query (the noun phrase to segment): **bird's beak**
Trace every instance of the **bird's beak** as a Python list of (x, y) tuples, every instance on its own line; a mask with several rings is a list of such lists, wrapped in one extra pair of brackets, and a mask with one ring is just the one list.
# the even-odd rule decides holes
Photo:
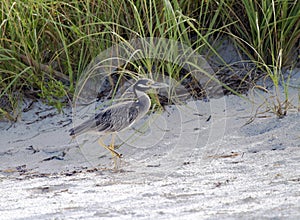
[(155, 82), (155, 83), (151, 85), (151, 89), (152, 88), (156, 89), (169, 87), (169, 85), (165, 83)]

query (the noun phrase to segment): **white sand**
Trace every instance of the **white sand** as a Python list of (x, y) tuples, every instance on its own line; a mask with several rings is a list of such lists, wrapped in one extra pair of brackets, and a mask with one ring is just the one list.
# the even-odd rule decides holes
[[(254, 104), (235, 96), (229, 96), (219, 99), (214, 99), (209, 102), (190, 102), (187, 106), (168, 107), (162, 115), (152, 115), (133, 127), (144, 133), (131, 129), (119, 135), (119, 142), (126, 140), (125, 144), (117, 150), (125, 156), (121, 159), (120, 172), (112, 172), (112, 161), (108, 152), (97, 145), (96, 136), (84, 135), (76, 141), (72, 141), (67, 132), (72, 126), (70, 109), (65, 109), (65, 113), (43, 118), (56, 110), (39, 103), (35, 103), (34, 109), (22, 114), (22, 120), (14, 124), (0, 122), (1, 133), (0, 140), (0, 219), (131, 219), (135, 218), (144, 219), (262, 219), (300, 219), (300, 114), (297, 109), (299, 105), (299, 73), (291, 79), (290, 96), (294, 104), (286, 117), (279, 119), (272, 114), (264, 113), (250, 124), (245, 125), (263, 100), (257, 96), (247, 96)], [(77, 148), (77, 141), (82, 144)], [(261, 112), (267, 107), (263, 105)]]

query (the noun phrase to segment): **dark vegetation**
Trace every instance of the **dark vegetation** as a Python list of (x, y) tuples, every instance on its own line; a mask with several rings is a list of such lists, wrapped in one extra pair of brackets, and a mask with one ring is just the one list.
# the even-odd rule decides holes
[[(227, 91), (242, 93), (255, 84), (255, 80), (263, 76), (267, 76), (271, 78), (276, 89), (280, 83), (285, 84), (284, 69), (293, 68), (299, 63), (300, 11), (300, 2), (296, 0), (272, 0), (260, 1), (240, 0), (236, 1), (230, 0), (217, 1), (213, 0), (192, 1), (152, 0), (125, 1), (121, 0), (87, 1), (33, 1), (29, 0), (19, 1), (3, 0), (0, 4), (0, 13), (1, 19), (0, 34), (0, 113), (13, 121), (20, 107), (20, 103), (23, 98), (41, 99), (60, 110), (68, 101), (68, 97), (72, 97), (77, 81), (87, 65), (102, 51), (114, 45), (126, 42), (133, 38), (157, 37), (171, 39), (185, 44), (205, 56), (213, 68), (221, 82), (227, 85)], [(132, 72), (138, 72), (142, 66), (142, 75), (152, 71), (154, 67), (156, 72), (163, 73), (178, 79), (189, 76), (189, 72), (184, 72), (181, 67), (171, 63), (149, 59), (145, 59), (130, 63), (127, 68)], [(239, 49), (243, 60), (233, 63), (226, 62), (218, 53), (218, 48), (224, 39), (228, 39)], [(275, 104), (281, 107), (282, 101), (277, 99)]]

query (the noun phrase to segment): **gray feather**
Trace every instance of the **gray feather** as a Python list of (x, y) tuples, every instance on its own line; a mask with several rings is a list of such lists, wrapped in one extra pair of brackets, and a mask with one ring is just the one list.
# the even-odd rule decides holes
[(121, 131), (130, 126), (136, 120), (139, 115), (139, 102), (135, 101), (127, 101), (127, 102), (114, 105), (98, 113), (93, 117), (84, 122), (78, 126), (70, 130), (70, 136), (79, 135), (88, 131), (93, 131), (106, 133), (109, 132), (116, 132)]

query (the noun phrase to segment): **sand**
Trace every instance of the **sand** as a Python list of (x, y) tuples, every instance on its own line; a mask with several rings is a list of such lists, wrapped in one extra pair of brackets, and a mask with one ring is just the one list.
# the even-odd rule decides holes
[[(76, 139), (70, 138), (68, 131), (72, 126), (72, 108), (66, 108), (59, 114), (55, 109), (36, 101), (32, 109), (23, 113), (21, 118), (17, 123), (0, 122), (0, 213), (1, 219), (242, 219), (300, 219), (300, 129), (299, 96), (300, 74), (296, 69), (289, 87), (292, 104), (286, 117), (280, 118), (269, 112), (265, 112), (268, 106), (264, 102), (264, 98), (272, 99), (272, 94), (267, 94), (262, 91), (250, 92), (242, 98), (232, 95), (208, 101), (190, 101), (185, 105), (167, 106), (164, 112), (150, 114), (130, 129), (118, 134), (117, 143), (122, 145), (116, 150), (124, 155), (118, 162), (119, 170), (114, 170), (111, 154), (97, 144), (97, 135), (88, 134)], [(250, 120), (260, 105), (259, 113), (254, 121)], [(106, 143), (110, 141), (108, 136)]]

